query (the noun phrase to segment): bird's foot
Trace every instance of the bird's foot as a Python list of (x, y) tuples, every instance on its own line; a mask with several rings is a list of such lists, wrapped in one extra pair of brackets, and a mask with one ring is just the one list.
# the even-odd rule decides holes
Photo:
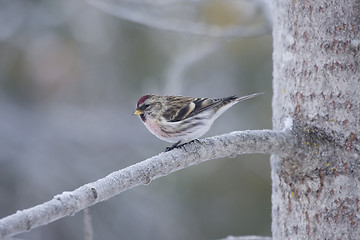
[(166, 147), (165, 152), (167, 152), (173, 150), (174, 148), (178, 148), (179, 146), (183, 146), (178, 144), (182, 141), (179, 141), (177, 142), (171, 146), (170, 147)]
[(180, 141), (176, 143), (169, 147), (166, 147), (165, 152), (171, 151), (172, 150), (176, 148), (180, 148), (180, 147), (185, 149), (186, 151), (185, 146), (185, 145), (195, 142), (200, 143), (200, 140), (196, 139), (192, 140), (192, 141), (179, 145)]
[(200, 143), (201, 143), (199, 139), (195, 139), (189, 142), (190, 143), (195, 143), (193, 142)]
[(165, 152), (167, 152), (172, 150), (177, 147), (175, 146), (169, 146), (171, 147), (166, 147)]

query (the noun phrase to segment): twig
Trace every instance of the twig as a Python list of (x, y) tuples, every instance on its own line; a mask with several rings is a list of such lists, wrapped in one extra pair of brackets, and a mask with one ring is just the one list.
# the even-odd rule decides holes
[(89, 208), (86, 208), (83, 210), (84, 214), (84, 239), (87, 240), (93, 240), (93, 233), (92, 220)]
[(213, 137), (194, 142), (183, 147), (168, 152), (164, 152), (136, 164), (112, 173), (105, 177), (95, 182), (84, 185), (71, 192), (64, 192), (54, 197), (52, 200), (28, 209), (17, 212), (0, 220), (0, 239), (18, 234), (49, 223), (66, 216), (73, 215), (81, 210), (99, 202), (106, 200), (124, 191), (139, 185), (148, 184), (154, 179), (170, 174), (170, 173), (201, 162), (209, 160), (227, 157), (233, 157), (239, 154), (259, 153), (268, 154), (274, 154), (290, 152), (295, 145), (295, 139), (290, 131), (256, 130), (248, 131), (240, 131)]

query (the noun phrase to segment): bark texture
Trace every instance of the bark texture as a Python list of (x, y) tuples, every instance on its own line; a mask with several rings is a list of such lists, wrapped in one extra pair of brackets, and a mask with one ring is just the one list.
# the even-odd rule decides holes
[(293, 0), (274, 0), (272, 5), (274, 14), (273, 29), (274, 48), (273, 57), (274, 64), (273, 129), (282, 129), (286, 118), (293, 117), (293, 133), (297, 136), (299, 145), (294, 152), (271, 156), (273, 187), (272, 204), (273, 224), (272, 222), (273, 239), (360, 239), (360, 158), (359, 154), (360, 116), (360, 0), (325, 0), (315, 1)]

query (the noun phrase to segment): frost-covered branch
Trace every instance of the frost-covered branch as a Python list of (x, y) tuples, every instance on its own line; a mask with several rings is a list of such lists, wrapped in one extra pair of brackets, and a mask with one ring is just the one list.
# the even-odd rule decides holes
[(271, 26), (269, 23), (265, 22), (258, 24), (254, 24), (254, 26), (239, 26), (237, 25), (224, 27), (222, 26), (211, 25), (204, 23), (193, 21), (187, 21), (179, 19), (172, 19), (167, 16), (163, 17), (149, 13), (149, 9), (145, 9), (148, 11), (142, 11), (139, 9), (134, 10), (132, 6), (126, 6), (126, 4), (116, 4), (112, 2), (101, 0), (88, 0), (89, 3), (95, 7), (107, 13), (120, 18), (154, 28), (161, 30), (204, 36), (228, 38), (237, 37), (254, 37), (271, 33)]
[(295, 140), (290, 131), (256, 130), (251, 130), (247, 131), (240, 131), (204, 139), (188, 144), (183, 147), (167, 152), (163, 152), (153, 157), (113, 173), (97, 181), (82, 186), (71, 192), (64, 192), (56, 196), (52, 200), (25, 210), (18, 211), (14, 214), (0, 220), (0, 239), (18, 234), (49, 223), (66, 216), (72, 215), (88, 207), (97, 203), (108, 199), (122, 192), (138, 185), (149, 184), (152, 180), (169, 174), (173, 172), (204, 161), (221, 158), (229, 157), (233, 157), (239, 154), (261, 153), (266, 154), (275, 154), (289, 152), (295, 145)]

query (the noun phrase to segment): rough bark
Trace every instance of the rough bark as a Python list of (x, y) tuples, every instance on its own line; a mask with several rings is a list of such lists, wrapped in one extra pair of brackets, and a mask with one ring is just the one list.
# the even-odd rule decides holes
[(360, 239), (360, 159), (359, 155), (360, 109), (360, 5), (359, 0), (323, 0), (319, 1), (283, 0), (273, 0), (274, 19), (273, 30), (274, 47), (273, 58), (274, 64), (273, 81), (273, 129), (282, 129), (284, 120), (289, 117), (293, 118), (294, 124), (293, 132), (298, 138), (300, 144), (295, 152), (271, 156), (273, 185), (272, 202), (272, 230), (274, 239)]

